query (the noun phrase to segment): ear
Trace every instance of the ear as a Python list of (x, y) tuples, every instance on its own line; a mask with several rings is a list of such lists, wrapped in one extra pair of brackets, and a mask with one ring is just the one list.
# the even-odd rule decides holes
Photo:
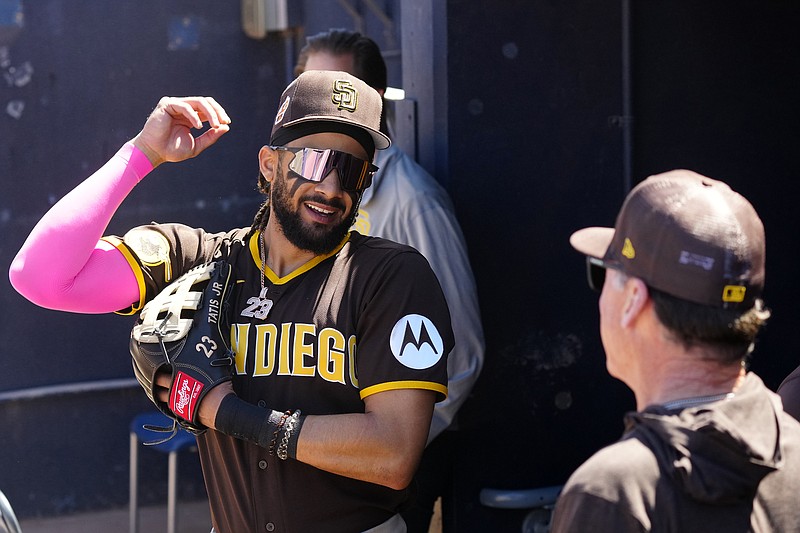
[(649, 300), (649, 292), (645, 283), (641, 280), (635, 277), (631, 277), (626, 280), (625, 289), (625, 300), (620, 320), (621, 326), (628, 327), (633, 324), (645, 308)]
[(266, 181), (271, 183), (275, 173), (278, 163), (278, 155), (277, 151), (265, 145), (259, 150), (259, 168)]

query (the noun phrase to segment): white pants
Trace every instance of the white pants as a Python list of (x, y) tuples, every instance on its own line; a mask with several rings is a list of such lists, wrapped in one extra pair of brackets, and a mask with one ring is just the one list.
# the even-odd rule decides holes
[(405, 522), (400, 514), (395, 514), (392, 518), (381, 524), (363, 532), (364, 533), (407, 533), (407, 528)]

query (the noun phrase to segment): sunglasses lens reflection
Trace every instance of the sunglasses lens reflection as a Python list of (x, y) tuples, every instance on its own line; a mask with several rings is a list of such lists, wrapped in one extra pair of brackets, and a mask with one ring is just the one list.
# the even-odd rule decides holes
[(323, 150), (308, 148), (299, 149), (279, 148), (280, 149), (293, 152), (294, 156), (289, 165), (290, 169), (301, 177), (309, 181), (320, 182), (333, 170), (337, 170), (342, 189), (349, 191), (359, 191), (367, 188), (371, 183), (371, 177), (378, 168), (367, 161), (355, 157), (347, 153), (329, 149)]

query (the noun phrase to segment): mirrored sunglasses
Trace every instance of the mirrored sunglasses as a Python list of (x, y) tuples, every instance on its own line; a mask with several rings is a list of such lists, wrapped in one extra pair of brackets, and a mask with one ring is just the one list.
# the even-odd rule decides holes
[(379, 168), (368, 161), (356, 157), (348, 153), (331, 149), (325, 149), (285, 147), (272, 146), (271, 149), (293, 153), (293, 157), (289, 164), (289, 169), (301, 178), (315, 182), (321, 182), (332, 170), (336, 169), (339, 179), (340, 186), (343, 190), (353, 192), (363, 191), (371, 185), (372, 177)]

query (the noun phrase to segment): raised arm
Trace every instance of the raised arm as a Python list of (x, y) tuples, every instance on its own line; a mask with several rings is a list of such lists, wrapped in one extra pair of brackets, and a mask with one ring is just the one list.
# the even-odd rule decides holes
[[(229, 130), (230, 119), (224, 110), (212, 97), (189, 97), (185, 98), (163, 97), (149, 117), (143, 129), (133, 140), (134, 145), (144, 153), (155, 167), (164, 162), (178, 162), (195, 157), (218, 140), (225, 133)], [(209, 125), (209, 129), (198, 137), (193, 137), (191, 130), (201, 128), (206, 121)]]
[[(155, 167), (166, 161), (178, 162), (196, 156), (219, 139), (229, 128), (230, 120), (222, 107), (212, 99), (203, 97), (177, 98), (164, 97), (158, 104), (137, 136), (119, 150), (112, 159), (53, 206), (36, 225), (11, 264), (9, 278), (15, 289), (35, 304), (52, 309), (89, 313), (109, 312), (126, 307), (140, 298), (137, 282), (128, 262), (119, 250), (101, 239), (114, 213), (136, 184)], [(202, 128), (203, 122), (208, 122), (210, 128), (197, 138), (192, 137), (191, 128)]]

